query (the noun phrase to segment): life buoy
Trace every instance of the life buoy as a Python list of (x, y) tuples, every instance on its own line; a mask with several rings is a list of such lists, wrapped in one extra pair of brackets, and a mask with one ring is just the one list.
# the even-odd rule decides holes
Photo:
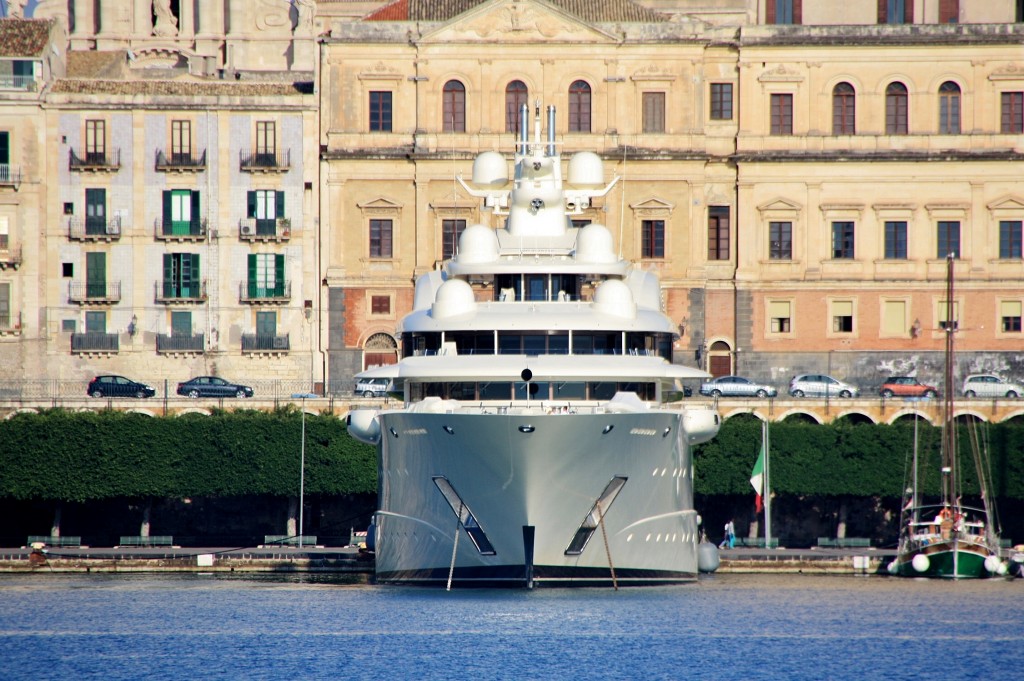
[(950, 520), (953, 516), (952, 511), (948, 508), (943, 508), (940, 512), (940, 517), (944, 520)]

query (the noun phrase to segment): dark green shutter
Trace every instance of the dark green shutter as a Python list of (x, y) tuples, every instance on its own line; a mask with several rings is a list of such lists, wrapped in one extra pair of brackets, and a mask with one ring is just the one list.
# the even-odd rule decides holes
[(170, 190), (165, 190), (162, 194), (163, 203), (162, 210), (162, 224), (161, 233), (165, 235), (173, 233), (172, 220), (172, 198), (173, 192)]
[(283, 191), (276, 191), (276, 218), (285, 218), (285, 196)]
[(248, 260), (248, 294), (250, 299), (256, 298), (258, 291), (258, 283), (256, 278), (257, 264), (257, 258), (256, 254), (250, 254), (247, 256)]
[(9, 132), (5, 131), (0, 131), (0, 164), (10, 164), (10, 151)]
[(252, 218), (256, 217), (256, 191), (247, 191), (247, 217)]
[(275, 287), (274, 296), (280, 298), (284, 296), (285, 285), (284, 258), (284, 254), (275, 254)]
[(163, 254), (163, 298), (174, 298), (174, 254)]
[(200, 204), (200, 191), (191, 191), (191, 218), (190, 233), (193, 235), (199, 235), (201, 231)]
[(86, 279), (87, 297), (92, 298), (101, 298), (106, 296), (106, 254), (102, 252), (91, 252), (86, 254)]

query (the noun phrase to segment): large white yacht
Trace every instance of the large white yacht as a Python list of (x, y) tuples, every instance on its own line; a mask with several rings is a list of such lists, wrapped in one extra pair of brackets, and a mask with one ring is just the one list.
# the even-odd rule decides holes
[(460, 236), (457, 254), (440, 270), (422, 275), (416, 282), (414, 308), (399, 324), (402, 357), (398, 364), (368, 369), (359, 378), (389, 377), (404, 397), (401, 407), (350, 412), (347, 426), (351, 436), (379, 447), (379, 496), (372, 537), (377, 582), (458, 586), (609, 586), (678, 583), (697, 579), (698, 516), (694, 508), (691, 446), (714, 437), (721, 421), (711, 406), (681, 406), (682, 380), (707, 378), (705, 371), (669, 362), (676, 328), (662, 310), (660, 282), (654, 273), (632, 266), (616, 254), (611, 231), (601, 224), (574, 225), (571, 220), (616, 184), (605, 182), (601, 158), (583, 151), (570, 158), (565, 183), (554, 134), (555, 108), (549, 107), (545, 141), (538, 104), (531, 141), (527, 106), (523, 107), (511, 183), (504, 155), (485, 151), (474, 160), (472, 183), (459, 182), (497, 216), (506, 218), (501, 228), (471, 225)]

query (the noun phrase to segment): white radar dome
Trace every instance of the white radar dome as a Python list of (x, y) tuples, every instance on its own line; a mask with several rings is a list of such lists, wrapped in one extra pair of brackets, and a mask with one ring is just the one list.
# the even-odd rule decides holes
[(606, 280), (599, 284), (594, 293), (594, 306), (597, 311), (622, 318), (632, 319), (636, 317), (636, 303), (628, 286), (620, 280)]
[(487, 151), (478, 155), (473, 164), (473, 184), (478, 185), (487, 185), (500, 186), (506, 184), (508, 180), (508, 164), (501, 153), (494, 151)]
[(431, 309), (431, 316), (436, 319), (455, 317), (472, 313), (476, 308), (476, 303), (472, 287), (466, 281), (459, 279), (449, 279), (438, 289), (436, 297)]
[(574, 154), (570, 160), (568, 166), (567, 179), (569, 184), (578, 187), (603, 187), (604, 181), (603, 160), (594, 152), (585, 151)]
[(487, 226), (476, 224), (464, 230), (459, 239), (458, 252), (456, 259), (459, 263), (488, 263), (497, 260), (498, 254), (498, 243), (495, 231)]
[(578, 235), (576, 253), (577, 261), (599, 263), (612, 263), (617, 261), (611, 233), (604, 225), (593, 223), (582, 228)]

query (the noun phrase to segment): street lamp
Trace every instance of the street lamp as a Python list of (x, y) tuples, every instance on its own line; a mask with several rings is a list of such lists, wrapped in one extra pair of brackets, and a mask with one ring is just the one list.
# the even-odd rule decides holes
[(304, 527), (303, 522), (304, 500), (304, 462), (305, 440), (305, 400), (308, 398), (314, 398), (319, 396), (312, 393), (294, 393), (291, 398), (302, 400), (301, 404), (302, 416), (300, 456), (300, 490), (299, 513), (298, 544), (298, 548), (301, 549), (303, 545), (303, 541)]

